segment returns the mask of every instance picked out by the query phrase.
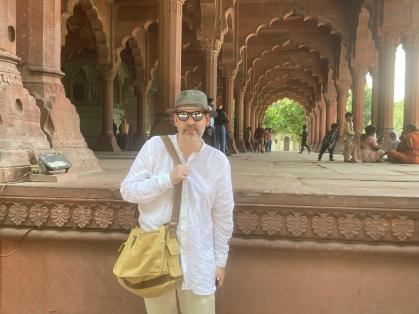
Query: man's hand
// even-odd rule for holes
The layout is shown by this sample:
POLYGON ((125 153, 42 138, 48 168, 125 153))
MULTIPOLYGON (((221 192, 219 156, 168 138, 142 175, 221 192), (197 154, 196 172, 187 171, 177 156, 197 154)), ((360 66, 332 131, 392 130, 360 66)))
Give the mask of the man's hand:
POLYGON ((215 279, 217 284, 217 288, 221 287, 223 284, 225 276, 225 268, 217 267, 216 266, 215 275, 215 279))
POLYGON ((189 167, 185 165, 177 165, 174 169, 170 174, 170 178, 172 185, 175 185, 182 181, 186 179, 186 178, 189 174, 189 167))

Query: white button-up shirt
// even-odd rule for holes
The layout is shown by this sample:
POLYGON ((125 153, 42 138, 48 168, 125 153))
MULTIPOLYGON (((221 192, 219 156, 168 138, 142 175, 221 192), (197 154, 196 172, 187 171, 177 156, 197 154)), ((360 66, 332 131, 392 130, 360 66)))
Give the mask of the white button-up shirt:
MULTIPOLYGON (((187 160, 184 160, 177 143, 176 135, 169 135, 182 163, 189 166, 189 174, 183 184, 179 222, 177 229, 177 234, 181 250, 181 263, 184 276, 182 289, 191 290, 194 294, 205 295, 212 294, 215 290, 215 267, 225 267, 227 260, 229 247, 228 242, 231 237, 233 228, 233 221, 232 214, 234 206, 231 179, 231 172, 229 162, 223 153, 203 143, 199 152, 192 153, 187 160)), ((132 203, 137 203, 140 212, 139 221, 141 228, 146 232, 157 228, 170 221, 174 198, 174 188, 170 179, 170 173, 174 168, 174 163, 163 142, 160 137, 154 137, 146 142, 138 154, 127 176, 123 181, 120 189, 123 199, 132 203)))

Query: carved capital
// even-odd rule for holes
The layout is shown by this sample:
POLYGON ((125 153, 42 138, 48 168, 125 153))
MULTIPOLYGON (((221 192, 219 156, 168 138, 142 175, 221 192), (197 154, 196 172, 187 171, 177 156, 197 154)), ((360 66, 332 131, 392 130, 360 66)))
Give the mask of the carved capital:
POLYGON ((184 3, 185 0, 160 0, 160 5, 164 5, 164 13, 167 14, 182 16, 182 7, 184 3))
POLYGON ((402 34, 401 41, 404 49, 409 50, 419 50, 419 32, 410 32, 402 34))
POLYGON ((210 51, 216 54, 218 54, 220 51, 222 44, 222 43, 219 39, 211 38, 206 37, 201 35, 197 35, 200 49, 204 51, 210 51))
POLYGON ((360 79, 364 78, 364 80, 366 75, 369 71, 369 69, 367 65, 361 64, 355 64, 352 68, 352 73, 355 78, 360 79))
POLYGON ((224 65, 222 71, 223 75, 227 77, 227 78, 231 78, 234 79, 236 77, 237 73, 237 68, 232 65, 224 65))
POLYGON ((386 32, 382 30, 378 30, 378 48, 381 49, 388 49, 390 48, 395 50, 401 41, 401 36, 399 33, 393 32, 386 32))

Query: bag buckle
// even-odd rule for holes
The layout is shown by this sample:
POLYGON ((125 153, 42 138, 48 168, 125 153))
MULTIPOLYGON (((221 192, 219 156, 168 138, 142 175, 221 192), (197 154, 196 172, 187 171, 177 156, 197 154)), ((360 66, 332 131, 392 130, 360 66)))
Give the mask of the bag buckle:
POLYGON ((170 222, 168 227, 169 235, 172 238, 176 238, 177 234, 176 236, 177 222, 170 222))

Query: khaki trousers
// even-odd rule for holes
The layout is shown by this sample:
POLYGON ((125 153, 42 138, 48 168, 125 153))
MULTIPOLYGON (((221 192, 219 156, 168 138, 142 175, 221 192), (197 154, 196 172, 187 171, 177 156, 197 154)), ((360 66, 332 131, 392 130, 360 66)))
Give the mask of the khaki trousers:
POLYGON ((177 288, 169 291, 160 297, 150 298, 144 298, 147 314, 215 314, 215 298, 214 294, 208 295, 197 295, 187 290, 182 290, 179 285, 177 288), (179 303, 179 307, 180 311, 178 311, 178 301, 179 303))
POLYGON ((351 160, 352 155, 353 151, 353 138, 351 137, 347 138, 346 138, 344 142, 344 160, 347 161, 351 160))

